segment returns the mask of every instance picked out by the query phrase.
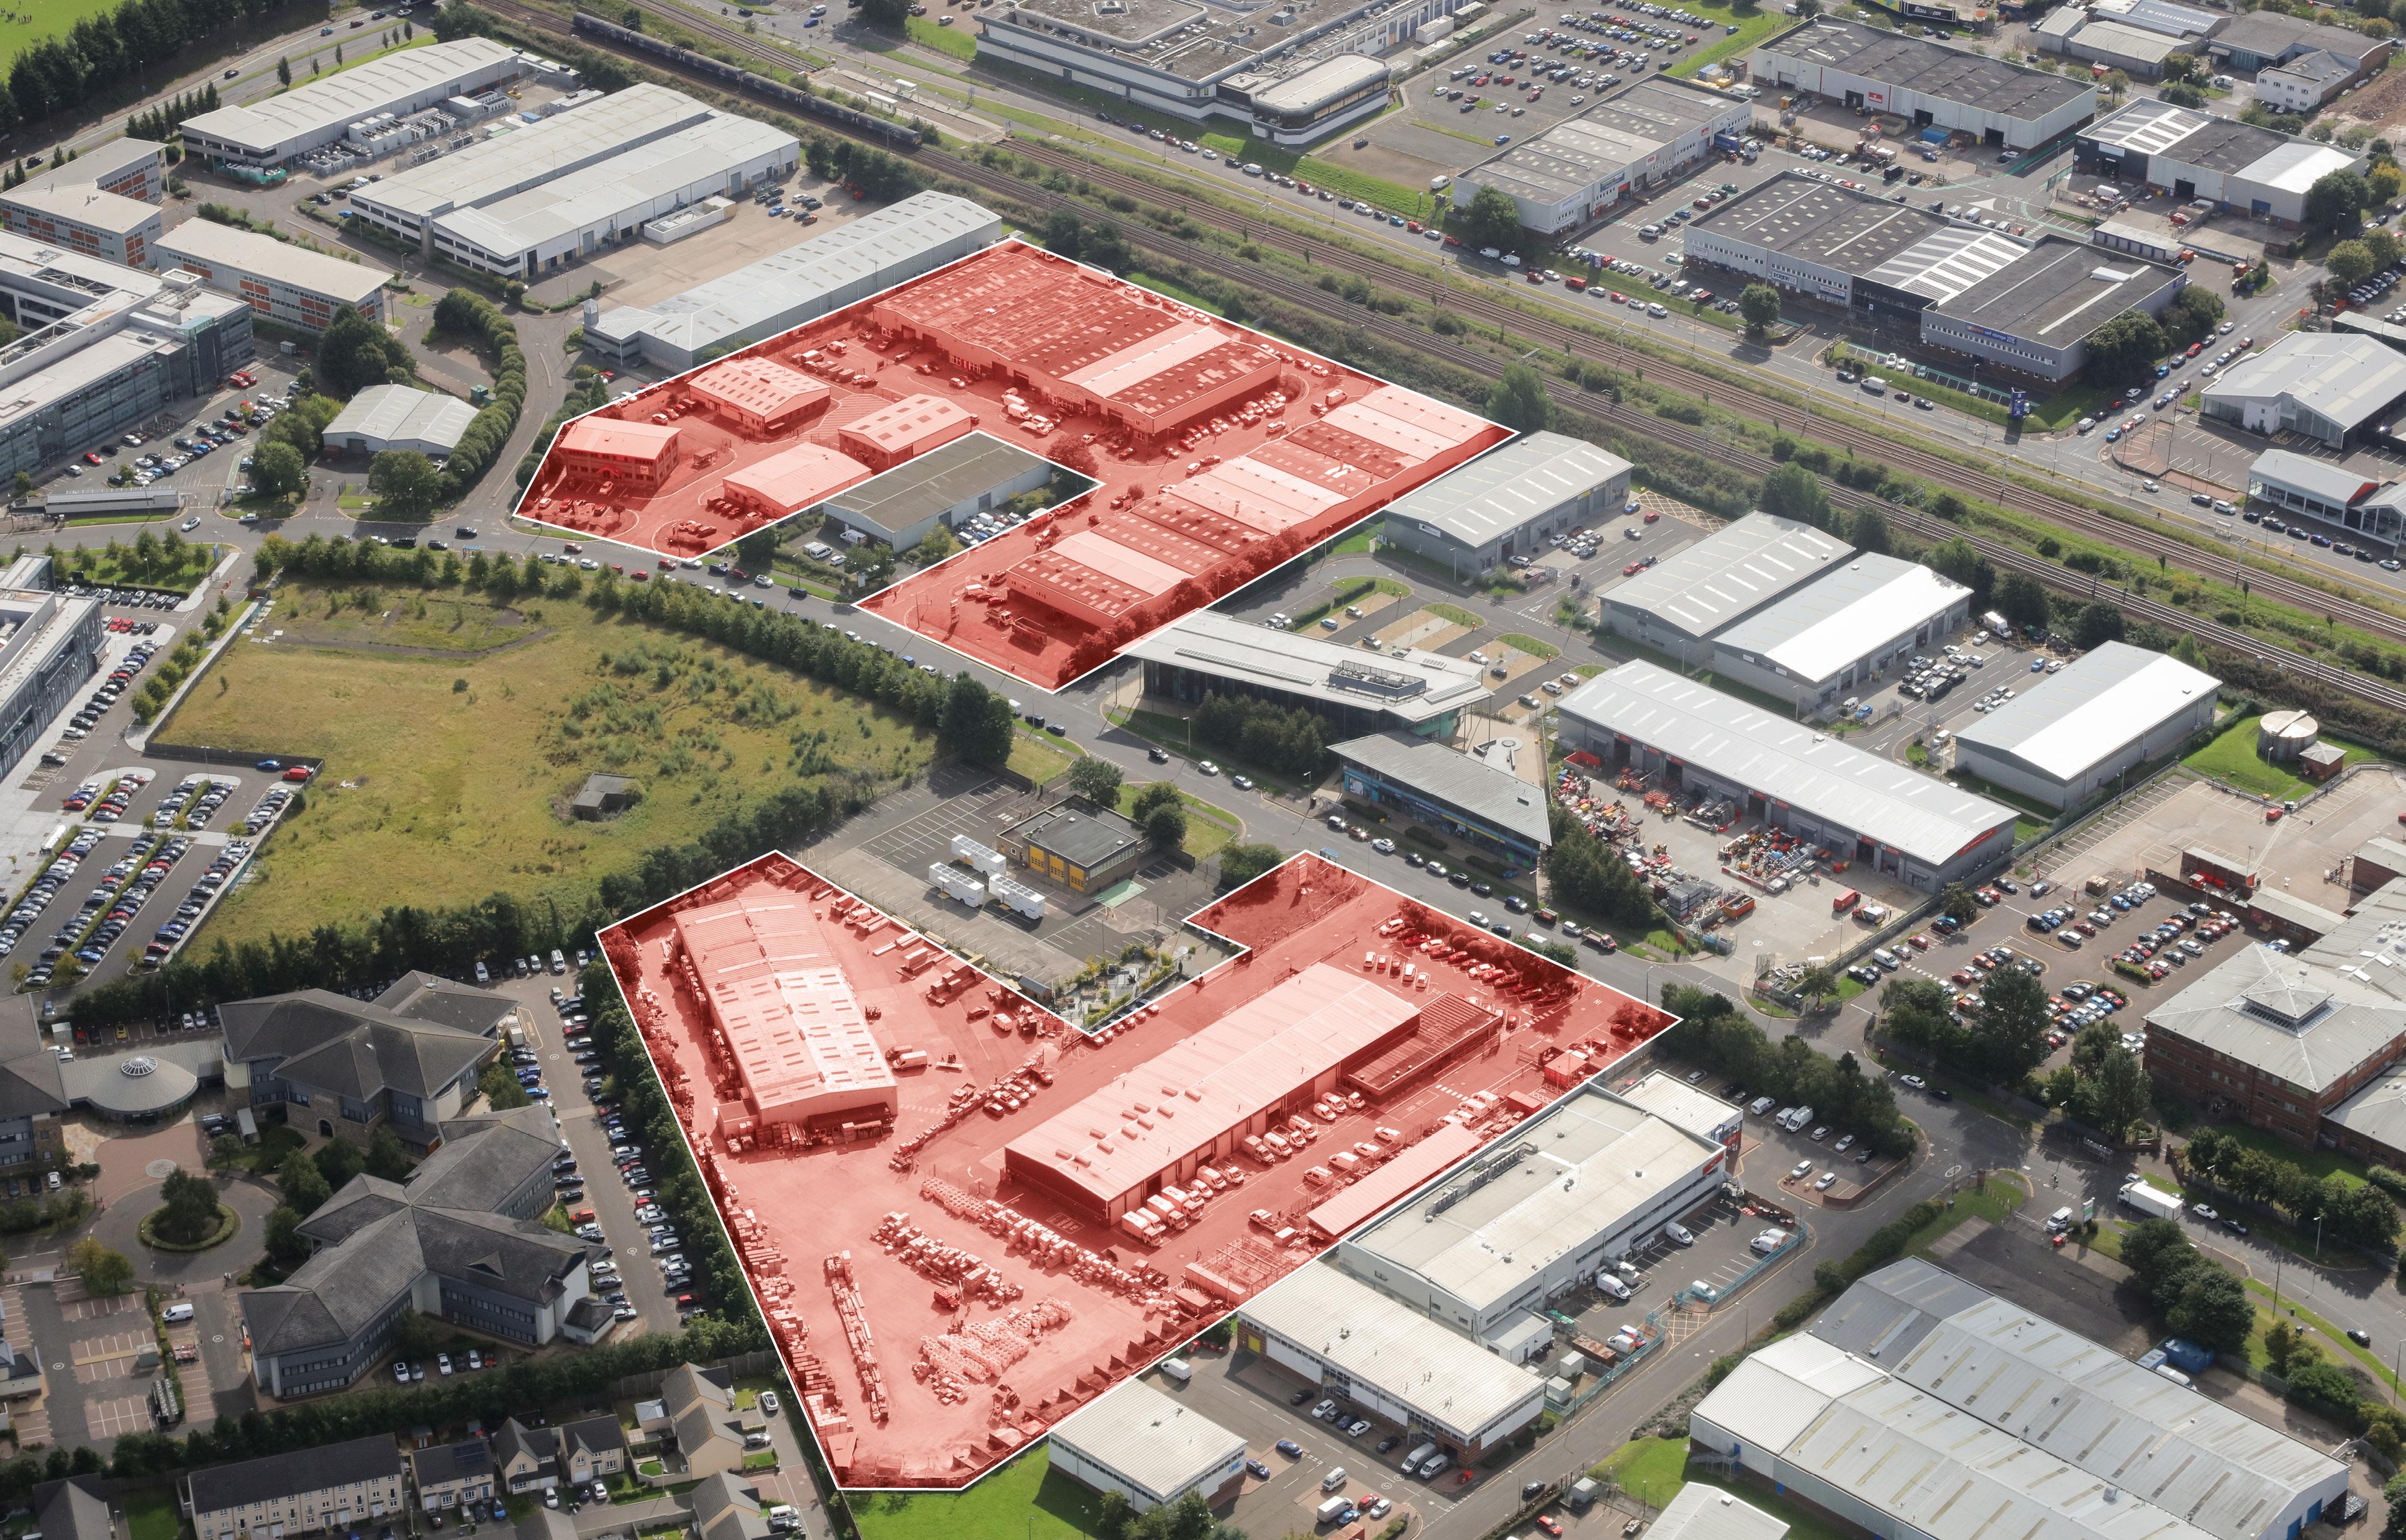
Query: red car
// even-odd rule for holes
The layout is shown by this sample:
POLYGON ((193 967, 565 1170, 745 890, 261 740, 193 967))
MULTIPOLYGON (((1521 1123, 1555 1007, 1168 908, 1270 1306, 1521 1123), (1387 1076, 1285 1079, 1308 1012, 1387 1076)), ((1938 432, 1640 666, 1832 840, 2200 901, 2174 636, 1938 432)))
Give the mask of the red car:
POLYGON ((281 778, 285 781, 295 783, 304 783, 312 779, 314 772, 308 766, 291 766, 284 771, 281 778))
POLYGON ((1563 1533, 1563 1525, 1550 1515, 1538 1515, 1534 1521, 1536 1526, 1558 1540, 1563 1533))
POLYGON ((88 465, 97 466, 103 463, 102 458, 97 452, 86 451, 82 458, 88 465))
POLYGON ((1633 576, 1644 569, 1644 563, 1635 561, 1623 567, 1622 572, 1624 576, 1633 576))

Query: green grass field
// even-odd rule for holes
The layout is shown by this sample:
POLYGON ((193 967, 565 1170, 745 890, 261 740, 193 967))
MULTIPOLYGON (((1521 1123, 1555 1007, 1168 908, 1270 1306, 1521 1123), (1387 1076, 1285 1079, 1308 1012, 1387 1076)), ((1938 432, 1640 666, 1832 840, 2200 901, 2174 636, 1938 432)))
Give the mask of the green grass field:
POLYGON ((1788 1523, 1788 1540, 1839 1540, 1847 1533, 1827 1519, 1780 1496, 1754 1485, 1730 1481, 1718 1476, 1690 1477, 1687 1468, 1688 1439, 1682 1437, 1671 1439, 1640 1438, 1623 1446, 1596 1468, 1610 1473, 1626 1491, 1659 1509, 1691 1483, 1730 1492, 1742 1501, 1788 1523))
POLYGON ((1040 784, 1047 783, 1067 770, 1075 758, 1083 756, 1083 751, 1061 740, 1049 740, 1029 730, 1014 733, 1012 749, 1007 763, 1010 770, 1040 784))
POLYGON ((1792 19, 1782 12, 1749 5, 1734 6, 1705 2, 1688 6, 1690 11, 1706 18, 1713 23, 1714 35, 1706 37, 1694 49, 1687 51, 1667 72, 1681 77, 1693 77, 1707 64, 1748 52, 1779 28, 1793 24, 1792 19), (1721 30, 1734 24, 1738 30, 1733 34, 1721 30))
POLYGON ((911 40, 966 62, 974 60, 977 50, 974 31, 957 24, 948 27, 940 25, 935 18, 908 18, 906 31, 911 40))
POLYGON ((171 1494, 164 1493, 129 1494, 123 1501, 129 1540, 176 1540, 180 1529, 179 1508, 171 1494))
MULTIPOLYGON (((1186 854, 1198 861, 1209 858, 1235 839, 1240 823, 1237 815, 1182 790, 1181 798, 1189 815, 1187 832, 1182 846, 1186 854)), ((1143 784, 1123 784, 1116 808, 1125 816, 1132 816, 1135 802, 1143 784)))
POLYGON ((628 622, 598 620, 582 603, 545 600, 505 614, 474 599, 387 589, 358 607, 359 589, 343 588, 344 608, 330 615, 331 589, 298 583, 284 587, 266 627, 284 632, 273 644, 237 640, 161 730, 162 741, 325 758, 304 811, 277 830, 262 854, 265 876, 225 899, 211 940, 297 933, 399 903, 448 906, 505 890, 529 902, 580 906, 595 881, 657 847, 682 843, 815 764, 890 776, 925 768, 933 752, 929 736, 860 699, 711 645, 628 622), (621 816, 597 824, 571 820, 564 804, 595 770, 636 778, 642 798, 621 816), (499 638, 517 639, 503 650, 477 653, 499 638))
MULTIPOLYGON (((2182 760, 2187 767, 2238 789, 2270 798, 2286 799, 2303 798, 2314 787, 2283 767, 2265 762, 2257 751, 2257 732, 2261 716, 2253 715, 2238 720, 2206 746, 2182 760)), ((2379 758, 2375 751, 2328 736, 2323 740, 2345 750, 2347 766, 2379 758)))
POLYGON ((853 1515, 863 1540, 1086 1540, 1096 1518, 1094 1493, 1069 1478, 1050 1474, 1048 1446, 1040 1446, 960 1493, 864 1493, 853 1502, 853 1515))
POLYGON ((10 63, 27 48, 50 37, 64 37, 79 20, 104 17, 115 9, 120 0, 42 0, 21 9, 9 7, 0 17, 0 64, 10 63))

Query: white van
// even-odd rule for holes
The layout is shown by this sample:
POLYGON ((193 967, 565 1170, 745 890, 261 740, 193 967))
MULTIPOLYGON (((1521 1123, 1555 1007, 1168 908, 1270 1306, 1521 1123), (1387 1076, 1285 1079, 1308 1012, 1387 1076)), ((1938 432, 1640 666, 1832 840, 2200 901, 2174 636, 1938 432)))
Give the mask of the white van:
POLYGON ((2069 1229, 2074 1221, 2076 1212, 2069 1206, 2059 1208, 2049 1216, 2045 1223, 2045 1232, 2050 1235, 2059 1234, 2069 1229))
POLYGON ((1632 1296, 1632 1291, 1627 1283, 1611 1272, 1599 1272, 1595 1277, 1594 1282, 1597 1290, 1616 1302, 1626 1303, 1632 1296))
POLYGON ((161 1313, 162 1321, 168 1323, 177 1323, 189 1321, 194 1319, 194 1306, 189 1303, 177 1303, 164 1307, 161 1313))
POLYGON ((1159 1367, 1164 1378, 1182 1385, 1190 1383, 1193 1377, 1191 1365, 1182 1359, 1172 1358, 1164 1361, 1159 1367))
POLYGON ((1324 1492, 1334 1492, 1344 1486, 1348 1478, 1345 1469, 1341 1466, 1333 1468, 1324 1476, 1320 1488, 1324 1492))
POLYGON ((1859 381, 1859 388, 1865 393, 1876 396, 1884 395, 1888 386, 1883 378, 1874 375, 1865 375, 1859 381))

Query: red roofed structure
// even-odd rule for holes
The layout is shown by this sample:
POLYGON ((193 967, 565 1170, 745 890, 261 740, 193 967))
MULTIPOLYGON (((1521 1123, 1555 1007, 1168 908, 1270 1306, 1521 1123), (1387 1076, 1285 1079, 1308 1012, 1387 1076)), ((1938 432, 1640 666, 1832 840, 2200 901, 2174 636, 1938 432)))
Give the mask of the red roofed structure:
POLYGON ((930 394, 914 394, 876 409, 838 428, 838 442, 846 452, 877 470, 883 471, 967 434, 977 426, 978 417, 949 399, 930 394))
POLYGON ((787 431, 830 401, 832 393, 828 385, 770 359, 739 356, 707 367, 692 379, 689 389, 704 406, 756 437, 787 431))
POLYGON ((767 459, 729 473, 722 487, 729 501, 752 512, 779 518, 814 505, 870 477, 870 468, 836 450, 806 440, 767 459))

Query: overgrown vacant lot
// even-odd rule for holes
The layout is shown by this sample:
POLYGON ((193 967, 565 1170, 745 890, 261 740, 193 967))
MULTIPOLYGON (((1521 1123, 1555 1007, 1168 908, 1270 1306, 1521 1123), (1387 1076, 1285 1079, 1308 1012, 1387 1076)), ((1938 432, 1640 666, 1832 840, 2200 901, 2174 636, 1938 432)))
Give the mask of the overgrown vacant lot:
POLYGON ((159 732, 162 741, 325 759, 304 812, 275 832, 262 855, 262 876, 231 897, 205 940, 241 940, 371 914, 391 904, 451 905, 506 890, 528 901, 581 899, 602 875, 632 867, 647 850, 682 843, 749 802, 802 777, 856 775, 881 782, 925 768, 932 755, 932 736, 854 697, 705 643, 594 615, 577 600, 529 600, 513 609, 455 592, 286 584, 262 631, 282 630, 272 643, 238 640, 159 732), (632 776, 642 794, 634 807, 602 823, 574 821, 567 804, 594 771, 632 776))

